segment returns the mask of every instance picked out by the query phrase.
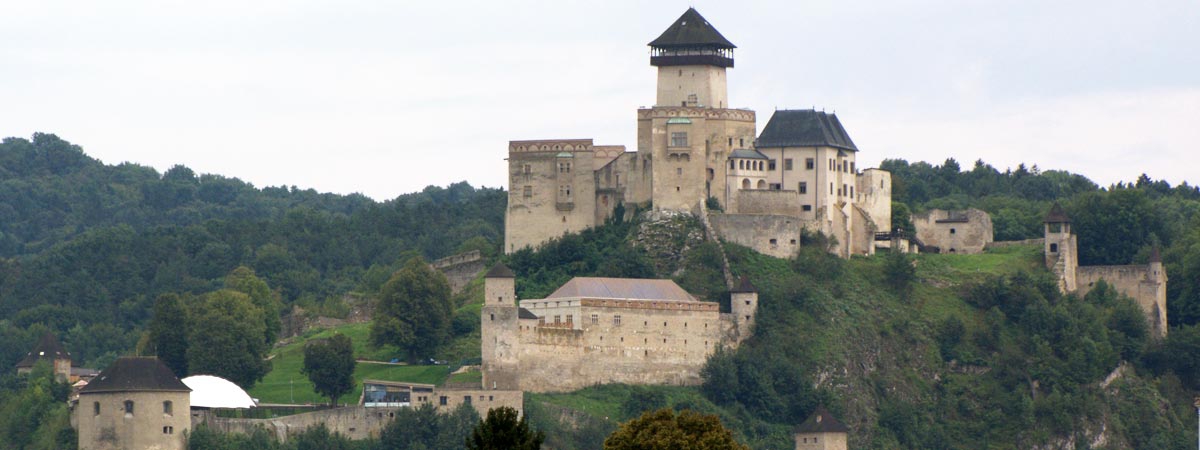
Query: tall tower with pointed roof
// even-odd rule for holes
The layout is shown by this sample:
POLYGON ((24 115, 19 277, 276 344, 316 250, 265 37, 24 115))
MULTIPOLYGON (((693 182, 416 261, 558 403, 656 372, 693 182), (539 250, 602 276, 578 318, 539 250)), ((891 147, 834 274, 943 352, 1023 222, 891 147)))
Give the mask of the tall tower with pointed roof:
POLYGON ((17 365, 17 374, 29 374, 38 362, 45 361, 49 363, 56 379, 65 382, 70 381, 72 363, 71 356, 61 344, 54 334, 47 332, 42 335, 33 350, 26 355, 17 365))
POLYGON ((1047 268, 1058 276, 1060 287, 1064 292, 1074 292, 1077 288, 1077 282, 1076 278, 1078 263, 1076 236, 1071 233, 1071 221, 1061 206, 1056 201, 1044 219, 1044 239, 1045 261, 1047 268))
POLYGON ((726 69, 734 66, 733 50, 737 47, 727 39, 695 9, 689 8, 658 37, 649 43, 651 50, 650 64, 658 68, 657 95, 655 106, 638 110, 638 159, 652 165, 652 186, 651 199, 656 209, 697 210, 708 197, 723 200, 726 181, 727 160, 734 149, 751 148, 756 130, 754 111, 731 108, 728 97, 726 69))

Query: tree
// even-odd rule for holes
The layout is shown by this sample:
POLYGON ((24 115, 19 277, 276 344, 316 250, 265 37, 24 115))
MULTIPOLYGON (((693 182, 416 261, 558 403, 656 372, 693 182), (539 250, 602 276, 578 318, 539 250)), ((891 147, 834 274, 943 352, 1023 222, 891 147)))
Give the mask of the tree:
POLYGON ((428 402, 414 408, 401 408, 395 412, 395 418, 380 432, 378 448, 392 450, 461 450, 471 434, 471 430, 480 420, 473 407, 465 403, 459 405, 454 411, 444 414, 440 413, 428 402))
POLYGON ((225 288, 246 294, 254 304, 264 312, 264 323, 265 327, 264 340, 269 346, 274 344, 281 329, 281 322, 280 315, 281 303, 276 293, 271 291, 267 283, 255 275, 253 270, 244 266, 238 266, 225 279, 225 288))
POLYGON ((205 295, 202 301, 198 303, 191 316, 196 324, 204 325, 192 327, 188 352, 188 367, 191 373, 216 375, 232 381, 245 389, 249 389, 269 371, 270 363, 264 360, 265 353, 269 348, 263 340, 265 329, 263 312, 253 304, 246 294, 226 289, 222 289, 205 295))
POLYGON ((404 350, 408 359, 414 361, 433 356, 434 352, 448 339, 453 310, 448 283, 444 275, 434 270, 420 258, 412 258, 386 282, 381 289, 375 316, 370 328, 370 337, 373 345, 393 344, 404 350))
POLYGON ((177 377, 186 377, 188 373, 187 355, 189 327, 188 314, 179 296, 172 293, 160 295, 156 300, 153 309, 153 314, 148 327, 151 351, 171 369, 177 377))
POLYGON ((885 276, 888 284, 893 288, 899 298, 905 301, 909 300, 913 287, 913 283, 916 277, 916 270, 907 254, 903 253, 897 249, 892 249, 887 253, 884 268, 885 276))
POLYGON ((466 443, 466 449, 471 450, 539 450, 545 438, 543 432, 531 430, 524 416, 519 418, 516 410, 510 407, 501 407, 489 410, 486 418, 477 425, 466 443))
POLYGON ((683 410, 677 416, 673 410, 664 408, 653 412, 647 412, 638 418, 622 424, 618 429, 605 440, 603 448, 607 450, 652 450, 683 449, 708 450, 749 450, 749 447, 735 441, 731 432, 723 426, 717 416, 700 414, 690 410, 683 410))
POLYGON ((308 341, 304 349, 303 366, 301 370, 314 385, 314 389, 317 393, 329 398, 332 406, 336 406, 337 398, 351 391, 354 387, 353 373, 356 363, 354 357, 351 339, 344 335, 338 334, 328 339, 308 341))

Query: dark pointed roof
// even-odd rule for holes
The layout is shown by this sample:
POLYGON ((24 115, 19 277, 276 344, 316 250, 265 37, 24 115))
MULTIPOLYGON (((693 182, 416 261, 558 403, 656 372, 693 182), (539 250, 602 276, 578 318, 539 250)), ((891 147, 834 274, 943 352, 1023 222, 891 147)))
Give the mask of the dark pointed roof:
POLYGON ((740 278, 739 283, 730 293, 753 293, 757 292, 756 288, 752 285, 748 277, 744 276, 740 278))
POLYGON ((512 270, 502 263, 497 263, 485 274, 485 278, 515 278, 515 274, 512 270))
POLYGON ((1045 217, 1044 222, 1047 223, 1071 223, 1071 221, 1059 203, 1055 202, 1050 210, 1045 217))
POLYGON ((518 319, 538 319, 538 316, 525 308, 518 308, 518 319))
POLYGON ((723 49, 737 48, 719 32, 703 17, 693 8, 689 8, 665 31, 657 38, 648 44, 653 47, 666 49, 694 47, 707 47, 723 49))
POLYGON ((42 335, 32 351, 28 353, 17 365, 18 368, 27 368, 32 367, 39 361, 44 359, 50 361, 58 359, 71 359, 70 355, 61 344, 54 334, 47 332, 42 335))
POLYGON ((190 388, 180 381, 164 363, 153 357, 121 357, 103 371, 79 392, 84 393, 123 392, 132 391, 191 392, 190 388))
POLYGON ((1162 259, 1160 251, 1158 245, 1153 245, 1149 260, 1150 263, 1161 263, 1162 259))
POLYGON ((756 148, 777 147, 818 147, 822 146, 854 151, 858 150, 836 115, 810 109, 810 110, 776 110, 756 141, 756 148))
POLYGON ((836 432, 845 433, 849 432, 849 428, 833 417, 831 413, 822 406, 819 406, 807 420, 795 428, 794 433, 832 433, 836 432))

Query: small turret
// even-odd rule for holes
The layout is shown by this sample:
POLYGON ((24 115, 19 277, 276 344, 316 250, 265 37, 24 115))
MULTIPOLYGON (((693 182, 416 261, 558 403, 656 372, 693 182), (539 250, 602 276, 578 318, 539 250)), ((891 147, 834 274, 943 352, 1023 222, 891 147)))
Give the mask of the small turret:
POLYGON ((844 450, 848 448, 848 438, 849 428, 838 420, 823 406, 819 406, 812 415, 803 423, 795 428, 793 432, 796 450, 844 450))
POLYGON ((516 306, 514 302, 515 292, 515 273, 502 263, 496 263, 485 275, 485 305, 499 305, 516 306))
POLYGON ((497 263, 484 276, 485 303, 481 310, 481 349, 483 381, 484 389, 519 389, 518 359, 519 329, 519 312, 515 299, 515 273, 502 263, 497 263))
POLYGON ((751 283, 748 278, 744 276, 740 278, 738 286, 731 290, 731 312, 734 317, 734 323, 738 331, 739 340, 744 339, 749 336, 756 314, 758 306, 758 294, 757 290, 751 283))

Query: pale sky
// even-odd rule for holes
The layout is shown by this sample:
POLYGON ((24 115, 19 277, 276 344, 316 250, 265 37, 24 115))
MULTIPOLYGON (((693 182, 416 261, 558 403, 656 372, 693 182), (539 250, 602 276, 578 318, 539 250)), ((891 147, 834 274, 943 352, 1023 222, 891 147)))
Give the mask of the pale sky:
POLYGON ((260 186, 290 185, 338 193, 360 192, 378 200, 464 179, 475 186, 504 187, 506 144, 515 139, 594 138, 597 143, 636 146, 636 108, 655 102, 655 74, 646 45, 692 5, 738 47, 728 78, 730 105, 757 110, 760 131, 776 107, 835 110, 859 148, 859 167, 871 167, 886 157, 939 163, 952 156, 966 169, 979 158, 1002 169, 1023 163, 1084 174, 1103 186, 1145 173, 1158 180, 1200 182, 1200 1, 1015 0, 759 1, 518 1, 514 2, 344 1, 0 1, 0 136, 29 137, 37 131, 56 133, 106 163, 135 162, 163 170, 180 163, 200 172, 236 177, 260 186))

